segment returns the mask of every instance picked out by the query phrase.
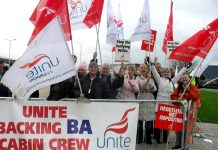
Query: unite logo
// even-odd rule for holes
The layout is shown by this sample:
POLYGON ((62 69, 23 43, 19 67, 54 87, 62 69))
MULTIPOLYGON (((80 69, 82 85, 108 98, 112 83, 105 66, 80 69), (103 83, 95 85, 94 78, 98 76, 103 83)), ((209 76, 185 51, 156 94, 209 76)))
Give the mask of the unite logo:
POLYGON ((23 69, 29 69, 29 70, 26 75, 26 78, 30 81, 28 82, 32 82, 33 81, 41 78, 48 75, 53 72, 52 68, 57 66, 59 65, 59 61, 57 57, 56 58, 56 59, 52 61, 50 57, 44 54, 40 54, 36 56, 35 56, 33 61, 29 63, 24 64, 24 65, 18 68, 23 69))
POLYGON ((121 119, 117 122, 113 123, 106 127, 104 134, 103 142, 101 139, 103 138, 97 138, 97 147, 101 149, 116 149, 121 148, 128 149, 130 147, 131 139, 130 137, 125 137, 121 135, 125 133, 126 133, 128 129, 128 115, 129 113, 134 111, 135 110, 135 106, 134 108, 127 109, 124 113, 121 119), (107 136, 105 135, 109 132, 112 132, 116 134, 112 136, 107 136), (116 135, 117 134, 119 135, 116 135))
POLYGON ((80 4, 81 6, 81 1, 79 0, 69 0, 69 3, 72 9, 75 10, 78 5, 80 4))
POLYGON ((123 23, 122 20, 118 20, 114 19, 114 23, 116 24, 118 28, 122 28, 123 27, 123 23))
POLYGON ((71 14, 72 12, 72 15, 80 14, 86 12, 87 12, 87 6, 86 5, 84 6, 81 0, 69 0, 68 2, 70 5, 72 10, 71 14))

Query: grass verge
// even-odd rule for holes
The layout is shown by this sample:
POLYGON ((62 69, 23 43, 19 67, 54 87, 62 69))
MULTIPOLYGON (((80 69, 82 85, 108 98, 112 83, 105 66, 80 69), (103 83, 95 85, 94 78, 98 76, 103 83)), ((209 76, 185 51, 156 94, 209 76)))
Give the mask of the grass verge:
POLYGON ((198 117, 200 120, 200 121, 208 123, 214 123, 218 124, 218 92, 201 91, 201 108, 198 112, 198 117))

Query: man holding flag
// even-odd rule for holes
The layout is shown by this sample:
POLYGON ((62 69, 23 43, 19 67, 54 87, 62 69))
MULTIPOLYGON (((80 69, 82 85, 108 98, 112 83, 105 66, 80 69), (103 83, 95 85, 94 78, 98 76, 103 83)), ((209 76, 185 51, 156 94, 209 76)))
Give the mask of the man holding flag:
POLYGON ((67 0, 59 0, 55 1, 49 0, 41 0, 34 11, 30 19, 35 26, 35 28, 30 39, 28 48, 25 52, 14 64, 4 76, 1 81, 5 85, 19 98, 28 99, 31 94, 35 91, 39 89, 64 80, 72 76, 76 75, 75 65, 69 50, 66 40, 71 40, 71 34, 67 3, 67 0), (62 19, 66 19, 63 24, 62 19))

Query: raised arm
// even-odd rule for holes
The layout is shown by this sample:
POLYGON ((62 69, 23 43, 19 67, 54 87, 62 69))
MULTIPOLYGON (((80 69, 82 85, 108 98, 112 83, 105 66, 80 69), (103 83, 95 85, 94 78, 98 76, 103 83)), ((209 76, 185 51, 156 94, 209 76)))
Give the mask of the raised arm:
POLYGON ((157 83, 158 85, 160 82, 160 78, 161 78, 154 65, 151 65, 151 70, 155 80, 157 83))
POLYGON ((185 67, 183 67, 179 73, 172 78, 172 82, 175 84, 179 81, 183 74, 186 72, 187 68, 185 67))

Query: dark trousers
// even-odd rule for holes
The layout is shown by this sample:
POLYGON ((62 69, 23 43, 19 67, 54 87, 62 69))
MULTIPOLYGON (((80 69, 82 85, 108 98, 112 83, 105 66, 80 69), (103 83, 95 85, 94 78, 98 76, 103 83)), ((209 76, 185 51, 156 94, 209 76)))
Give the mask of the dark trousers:
POLYGON ((153 121, 146 121, 145 124, 145 133, 143 133, 143 121, 139 120, 138 120, 137 135, 137 143, 140 144, 142 142, 147 142, 145 143, 151 142, 151 135, 153 132, 153 121), (145 139, 143 139, 143 135, 145 135, 145 139))
POLYGON ((143 142, 143 121, 139 120, 138 119, 137 133, 137 141, 136 139, 137 143, 138 144, 139 144, 143 142))
POLYGON ((155 128, 154 130, 155 138, 157 142, 157 143, 161 143, 161 135, 163 135, 163 142, 166 143, 167 142, 168 132, 169 131, 155 128))

